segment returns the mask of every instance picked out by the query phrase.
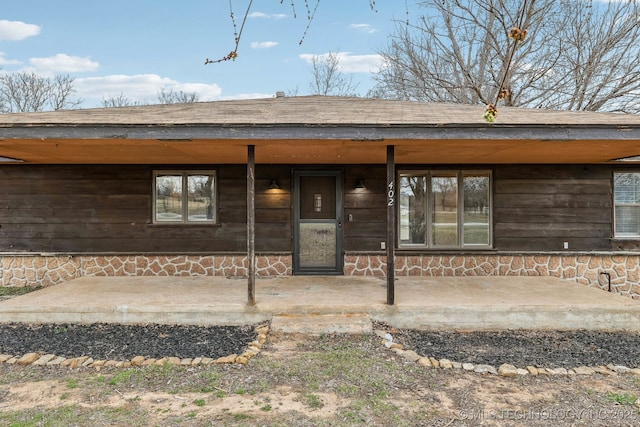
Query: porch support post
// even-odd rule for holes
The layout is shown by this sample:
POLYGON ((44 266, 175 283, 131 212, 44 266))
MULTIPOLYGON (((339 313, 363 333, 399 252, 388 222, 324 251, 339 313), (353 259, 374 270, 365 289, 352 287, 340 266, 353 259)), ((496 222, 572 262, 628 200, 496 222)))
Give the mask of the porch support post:
POLYGON ((247 254, 248 268, 247 272, 248 280, 248 305, 252 306, 255 305, 255 145, 248 145, 247 176, 247 254))
POLYGON ((386 199, 387 203, 387 237, 386 241, 387 261, 387 305, 394 305, 395 299, 395 253, 396 231, 395 200, 396 200, 395 175, 394 145, 387 145, 387 185, 386 189, 387 195, 386 199))

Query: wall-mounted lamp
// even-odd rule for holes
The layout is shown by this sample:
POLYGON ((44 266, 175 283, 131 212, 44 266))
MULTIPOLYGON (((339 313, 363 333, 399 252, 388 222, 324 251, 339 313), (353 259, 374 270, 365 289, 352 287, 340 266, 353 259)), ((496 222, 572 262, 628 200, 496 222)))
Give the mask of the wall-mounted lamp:
POLYGON ((355 189, 366 189, 366 186, 364 182, 364 179, 361 178, 357 180, 355 185, 354 188, 355 189))
POLYGON ((268 188, 270 190, 278 190, 282 188, 280 186, 278 180, 274 179, 271 182, 271 183, 268 188))

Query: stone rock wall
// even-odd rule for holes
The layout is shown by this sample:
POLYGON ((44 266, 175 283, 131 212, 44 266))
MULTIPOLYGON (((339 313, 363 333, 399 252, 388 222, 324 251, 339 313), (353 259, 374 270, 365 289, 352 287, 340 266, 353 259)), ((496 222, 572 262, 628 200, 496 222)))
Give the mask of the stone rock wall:
MULTIPOLYGON (((526 254, 504 255, 438 255, 396 256, 396 276, 420 276, 425 277, 456 276, 549 276, 574 280, 578 283, 607 290, 610 281, 613 292, 634 298, 640 298, 640 254, 582 254, 542 255, 526 254)), ((345 258, 345 275, 351 275, 384 277, 386 273, 386 256, 363 254, 348 254, 345 258)))
MULTIPOLYGON (((95 256, 40 256, 0 255, 1 266, 0 277, 0 286, 48 286, 84 276, 218 276, 235 277, 247 275, 247 257, 240 255, 215 255, 207 256, 167 255, 95 256)), ((269 255, 267 256, 256 256, 256 276, 291 275, 291 256, 269 255)))
MULTIPOLYGON (((494 255, 469 254, 459 255, 396 255, 396 275, 429 277, 450 276, 548 276, 574 280, 580 284, 607 289, 610 281, 613 292, 634 298, 640 298, 640 254, 560 254, 546 255, 524 254, 494 255)), ((247 275, 247 258, 243 255, 147 255, 113 256, 56 256, 0 255, 0 286, 48 286, 85 276, 214 276, 241 277, 247 275)), ((344 275, 384 277, 386 273, 386 256, 374 254, 347 254, 345 258, 344 275)), ((256 255, 256 275, 261 276, 292 275, 292 260, 290 255, 256 255)))

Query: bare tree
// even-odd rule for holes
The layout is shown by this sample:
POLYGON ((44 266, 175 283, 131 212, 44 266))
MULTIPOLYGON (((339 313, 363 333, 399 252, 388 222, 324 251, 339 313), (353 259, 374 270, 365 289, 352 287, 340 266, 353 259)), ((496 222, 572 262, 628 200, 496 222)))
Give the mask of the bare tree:
MULTIPOLYGON (((242 20, 238 29, 238 24, 236 21, 236 15, 234 12, 234 0, 229 0, 229 12, 233 29, 233 33, 234 45, 232 50, 227 54, 217 59, 205 58, 205 65, 210 64, 218 63, 231 60, 235 60, 238 56, 239 47, 245 25, 253 6, 253 0, 249 1, 242 16, 242 20)), ((306 13, 307 25, 298 43, 302 44, 306 36, 320 4, 320 0, 317 0, 314 5, 308 0, 290 0, 289 4, 294 18, 297 18, 299 8, 297 6, 303 7, 306 13)), ((369 6, 372 11, 376 11, 376 0, 368 0, 369 6)), ((283 5, 283 0, 278 2, 283 5)))
POLYGON ((188 103, 194 103, 200 101, 196 92, 175 91, 172 89, 167 89, 163 87, 159 93, 158 91, 158 100, 160 104, 188 103))
POLYGON ((102 106, 106 108, 124 107, 142 105, 142 103, 138 101, 134 101, 126 96, 121 92, 119 95, 113 96, 106 98, 103 97, 102 102, 102 106))
POLYGON ((0 75, 0 107, 3 112, 35 112, 47 110, 57 110, 73 108, 80 104, 82 100, 72 100, 70 96, 74 93, 73 84, 74 79, 67 75, 57 75, 52 78, 40 76, 32 72, 19 72, 0 75))
POLYGON ((346 76, 341 70, 339 62, 339 54, 332 52, 322 55, 313 55, 310 59, 312 67, 312 80, 309 85, 309 89, 312 94, 340 96, 357 96, 357 90, 358 84, 353 82, 352 76, 346 76))
POLYGON ((375 77, 377 81, 375 93, 390 98, 474 104, 490 104, 495 102, 498 88, 503 87, 505 105, 570 110, 640 112, 640 63, 637 59, 640 55, 640 2, 636 0, 617 2, 595 2, 587 0, 531 0, 527 2, 516 0, 426 0, 420 4, 429 12, 412 22, 398 23, 387 46, 381 52, 386 64, 375 77), (520 20, 527 35, 518 45, 511 59, 508 34, 520 20))

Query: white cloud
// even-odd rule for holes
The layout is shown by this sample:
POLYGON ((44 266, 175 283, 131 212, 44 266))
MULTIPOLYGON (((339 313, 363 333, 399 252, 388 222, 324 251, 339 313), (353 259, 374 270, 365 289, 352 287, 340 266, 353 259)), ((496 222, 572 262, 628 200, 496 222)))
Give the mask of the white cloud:
POLYGON ((100 106, 102 100, 122 95, 133 102, 148 103, 158 102, 157 95, 163 88, 167 90, 182 91, 189 93, 196 92, 200 101, 210 101, 218 98, 221 93, 221 88, 216 84, 192 83, 182 83, 169 78, 163 77, 153 74, 142 74, 140 75, 113 75, 98 77, 79 78, 74 81, 74 86, 77 96, 96 106, 100 106))
POLYGON ((278 42, 270 41, 267 41, 263 42, 252 42, 250 46, 251 46, 252 49, 268 49, 274 47, 278 45, 278 42))
POLYGON ((376 29, 374 28, 369 24, 352 24, 351 23, 350 28, 363 32, 368 33, 372 33, 376 32, 376 29))
POLYGON ((252 18, 273 19, 283 19, 287 17, 287 15, 285 14, 269 14, 261 12, 255 12, 249 13, 248 17, 252 18))
MULTIPOLYGON (((379 55, 352 55, 351 52, 338 52, 334 54, 338 56, 339 67, 341 72, 350 73, 373 73, 378 72, 382 64, 383 58, 379 55)), ((325 53, 316 55, 312 54, 302 54, 298 56, 309 64, 311 64, 313 57, 326 58, 330 53, 325 53)))
POLYGON ((64 54, 57 54, 51 57, 41 58, 32 58, 28 61, 33 67, 40 71, 57 73, 61 72, 66 73, 72 73, 92 71, 96 71, 99 67, 99 63, 91 60, 89 57, 83 57, 71 56, 64 54))
POLYGON ((7 59, 5 57, 5 53, 0 51, 0 66, 3 65, 16 65, 21 64, 21 62, 17 60, 13 60, 7 59))
POLYGON ((0 41, 6 40, 7 41, 17 41, 40 34, 40 26, 33 24, 29 24, 19 21, 0 20, 0 41))

